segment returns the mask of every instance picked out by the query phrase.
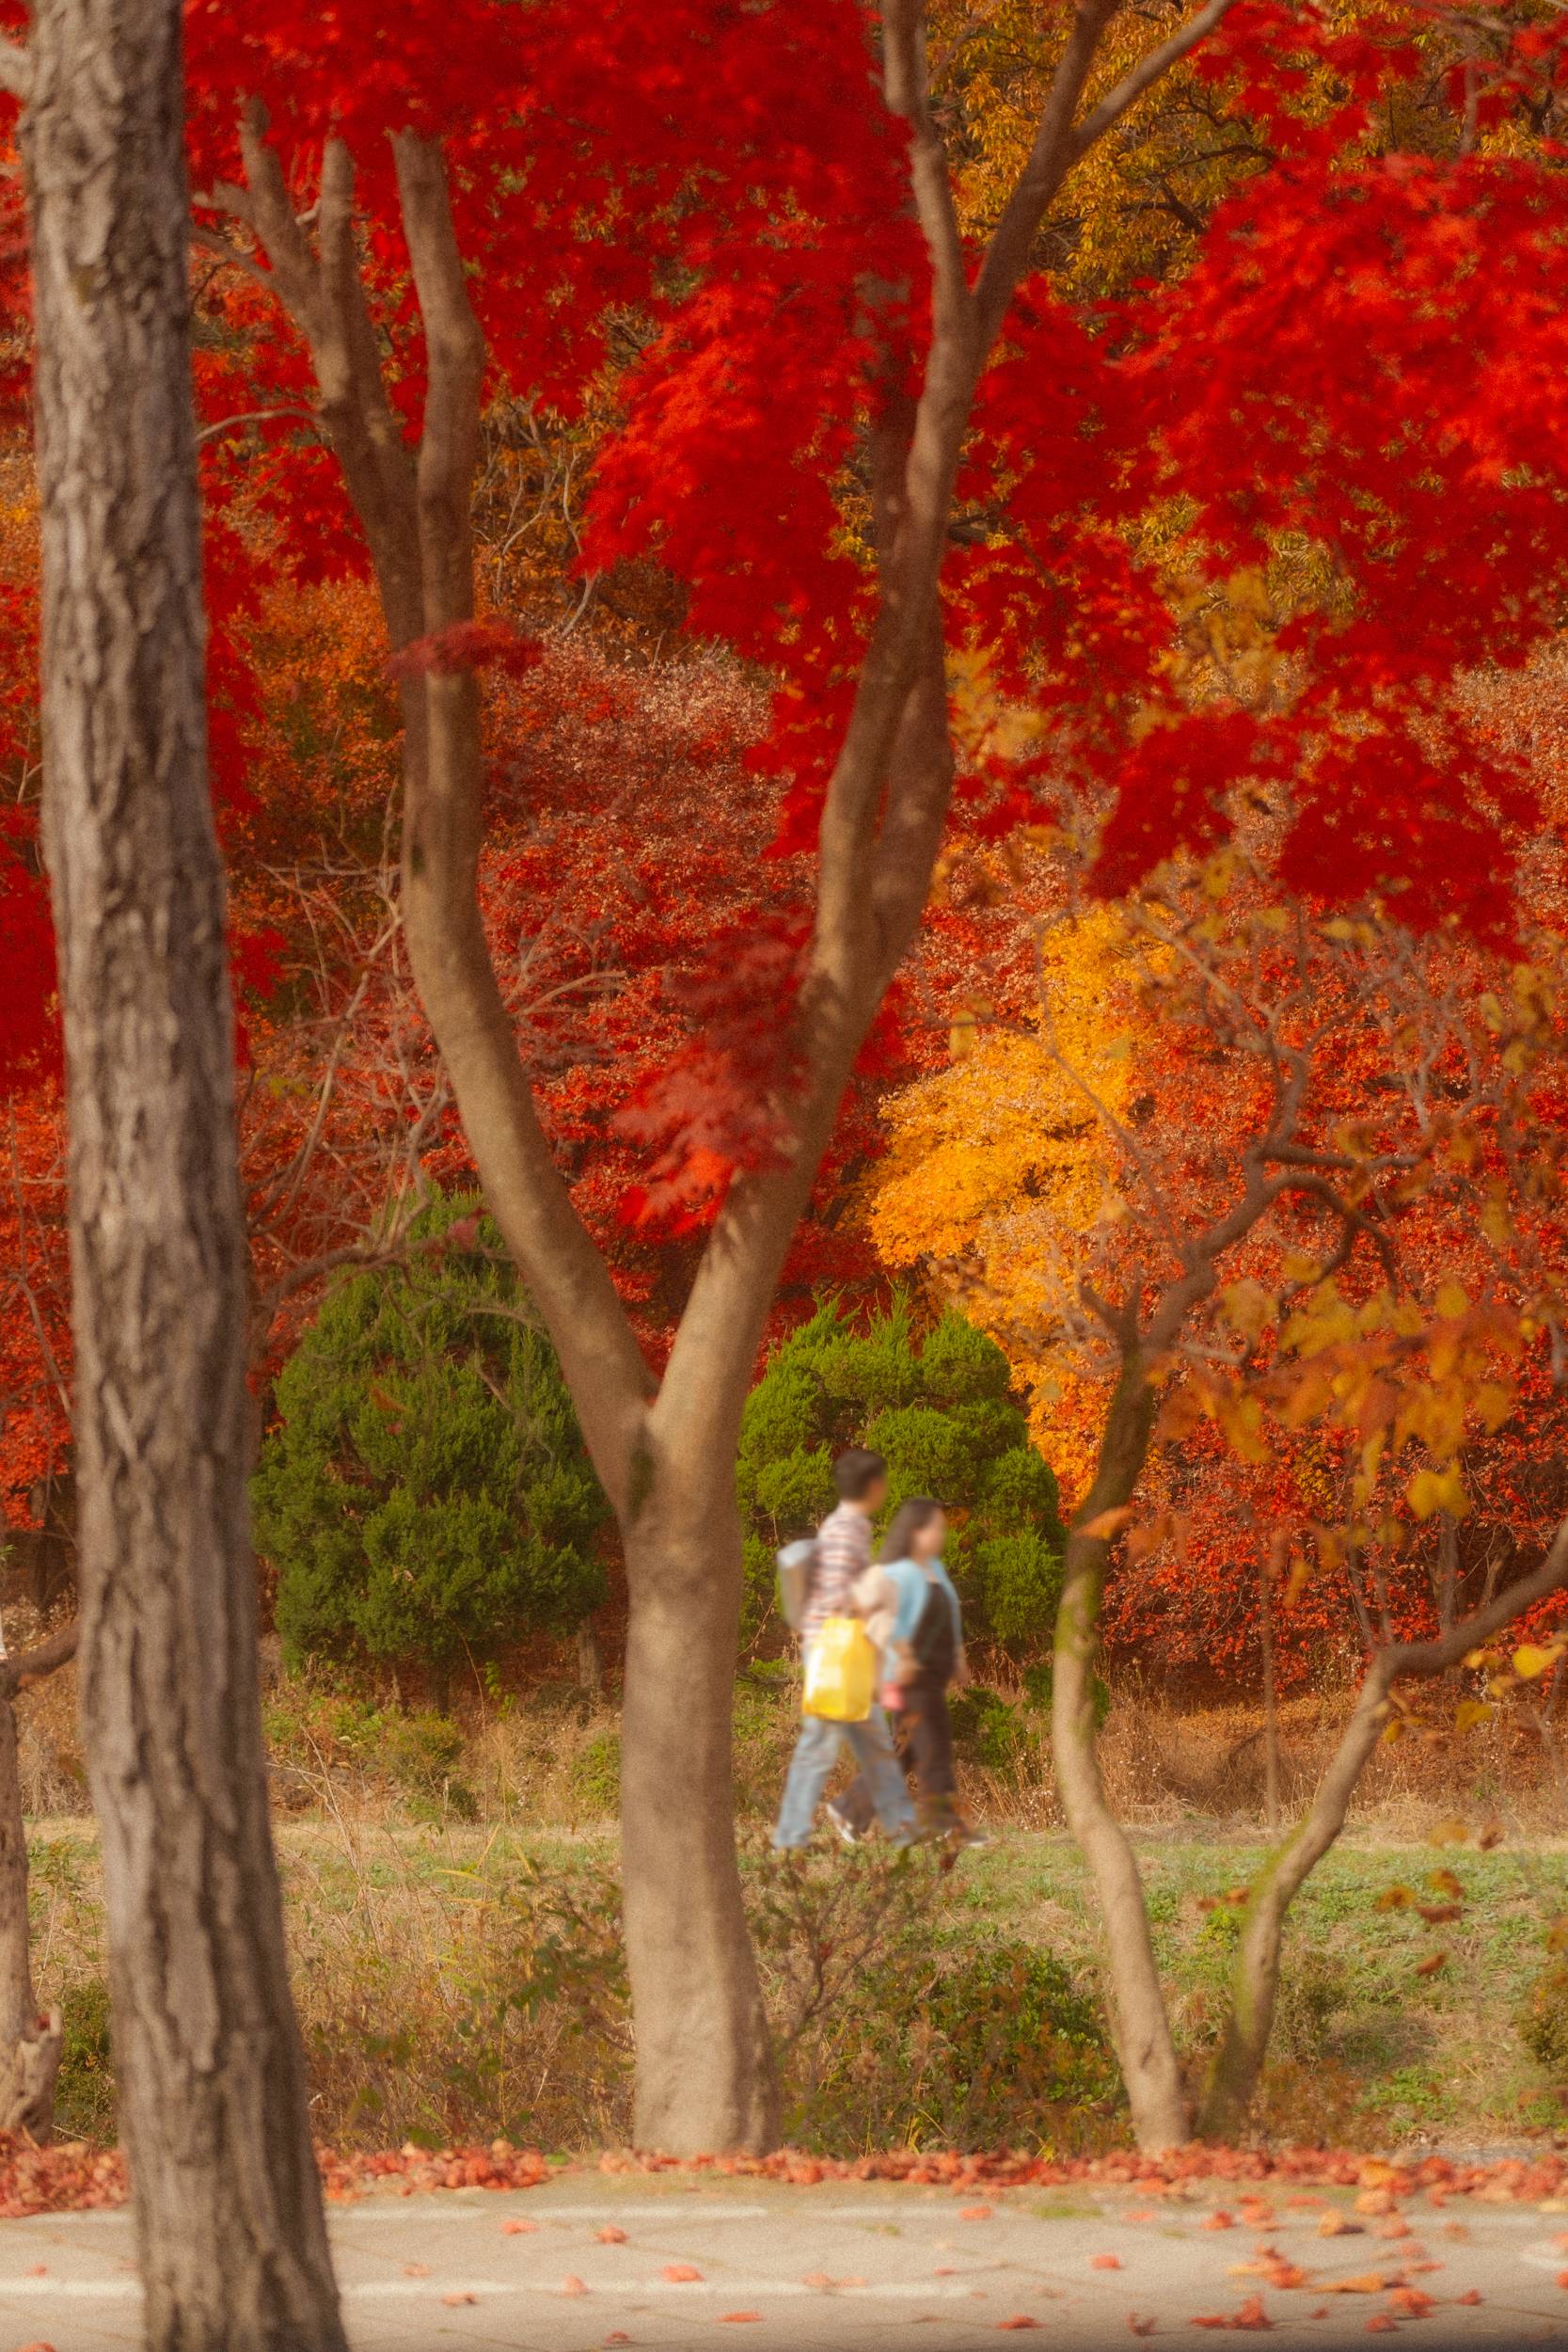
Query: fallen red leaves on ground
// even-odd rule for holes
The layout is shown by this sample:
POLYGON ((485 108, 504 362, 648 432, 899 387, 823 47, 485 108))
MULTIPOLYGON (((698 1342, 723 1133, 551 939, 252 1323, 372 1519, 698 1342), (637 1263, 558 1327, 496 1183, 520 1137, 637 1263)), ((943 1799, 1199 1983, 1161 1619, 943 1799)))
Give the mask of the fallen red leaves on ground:
MULTIPOLYGON (((1568 2155, 1552 2152, 1480 2163, 1430 2154, 1395 2164, 1350 2151, 1282 2148, 1272 2151, 1196 2145, 1157 2156, 1128 2150, 1078 2158, 1046 2158, 1005 2152, 969 2153, 897 2149, 850 2159, 808 2156, 787 2150, 764 2157, 700 2157, 685 2160, 631 2152, 608 2153, 597 2159, 597 2169, 609 2174, 692 2172, 813 2185, 858 2180, 949 2186, 961 2193, 981 2187, 1136 2186, 1146 2197, 1208 2182, 1317 2187, 1364 2187, 1386 2193, 1391 2202, 1422 2192, 1435 2199, 1476 2195, 1489 2202, 1533 2203, 1568 2195, 1568 2155)), ((356 2152, 317 2150, 326 2197, 342 2202, 381 2191, 410 2195, 467 2187, 503 2191, 535 2187, 563 2169, 540 2153, 498 2140, 487 2147, 356 2152)), ((0 2134, 0 2219, 45 2212, 114 2207, 129 2197, 121 2152, 74 2141, 43 2148, 0 2134)))

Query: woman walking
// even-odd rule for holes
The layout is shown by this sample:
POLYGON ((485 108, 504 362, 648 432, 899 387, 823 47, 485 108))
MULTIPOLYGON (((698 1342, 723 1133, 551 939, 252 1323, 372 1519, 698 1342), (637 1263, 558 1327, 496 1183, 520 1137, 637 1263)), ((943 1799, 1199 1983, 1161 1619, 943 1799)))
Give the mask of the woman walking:
MULTIPOLYGON (((896 1720, 914 1768, 923 1830, 929 1836, 953 1838, 969 1847, 990 1842, 967 1823, 958 1807, 948 1688, 968 1681, 959 1598, 941 1557, 947 1527, 943 1506, 932 1497, 914 1497, 898 1506, 879 1549, 878 1559, 856 1582, 854 1599, 881 1658, 882 1704, 896 1720)), ((851 1843, 869 1827, 874 1812, 869 1790, 859 1776, 830 1812, 835 1826, 851 1843)))

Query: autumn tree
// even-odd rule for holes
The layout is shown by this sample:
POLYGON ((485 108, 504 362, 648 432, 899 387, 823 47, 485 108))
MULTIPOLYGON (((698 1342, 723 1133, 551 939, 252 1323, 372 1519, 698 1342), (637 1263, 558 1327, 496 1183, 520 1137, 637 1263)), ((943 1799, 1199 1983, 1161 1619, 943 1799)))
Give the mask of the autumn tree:
POLYGON ((417 9, 399 22, 399 87, 362 103, 335 35, 302 79, 290 35, 207 33, 209 212, 278 303, 309 371, 320 428, 363 529, 397 660, 404 713, 404 916, 414 966, 492 1209, 554 1334, 598 1471, 620 1518, 631 1585, 625 1721, 626 1925, 639 2033, 638 2137, 674 2149, 762 2144, 774 2129, 771 2070, 733 1858, 727 1747, 741 1567, 732 1466, 740 1413, 773 1288, 861 1046, 918 922, 945 819, 951 778, 939 587, 960 455, 979 387, 1049 205, 1077 162, 1226 12, 1216 0, 1087 97, 1110 10, 1084 11, 1069 29, 1032 153, 985 255, 965 256, 927 94, 923 27, 905 10, 881 25, 884 107, 865 105, 866 29, 852 8, 616 21, 590 40, 541 19, 528 87, 483 6, 436 32, 417 9), (734 532, 749 550, 756 614, 740 647, 788 666, 784 612, 806 612, 799 672, 838 745, 824 796, 804 777, 804 809, 819 809, 816 898, 770 987, 771 1017, 711 1015, 703 1052, 672 1073, 662 1118, 677 1135, 702 1102, 720 1210, 657 1383, 554 1167, 483 931, 474 881, 482 844, 479 661, 508 644, 477 612, 470 515, 487 371, 524 367, 561 377, 572 327, 590 336, 611 294, 627 292, 624 225, 635 198, 641 261, 687 260, 696 289, 671 296, 644 274, 636 287, 660 331, 634 396, 622 469, 601 468, 603 546, 616 548, 609 517, 639 508, 673 568, 697 572, 693 624, 718 620, 734 532), (498 243, 497 175, 510 167, 562 225, 551 348, 516 347, 527 261, 498 243), (736 369, 772 389, 766 441, 747 408, 705 403, 705 479, 745 501, 738 516, 667 495, 690 470, 668 401, 736 369), (852 445, 863 451, 869 578, 833 559, 834 486, 852 445), (673 122, 657 97, 673 47, 706 61, 673 122), (465 77, 495 59, 492 104, 476 126, 465 77), (760 95, 791 83, 787 137, 760 95), (695 213, 673 201, 695 167, 705 183, 695 213), (612 168, 584 183, 583 141, 612 168), (793 343, 769 349, 768 327, 784 316, 793 343), (400 354, 393 373, 376 349, 377 326, 400 354), (604 225, 597 244, 574 241, 583 219, 604 225))
POLYGON ((281 1907, 267 1816, 257 1683, 254 1576, 246 1510, 245 1255, 234 1133, 234 1060, 219 866, 208 788, 200 539, 189 353, 188 238, 180 13, 175 6, 44 0, 25 51, 3 50, 6 84, 22 98, 39 352, 35 380, 42 516, 45 822, 66 1046, 81 1536, 83 1719, 103 1848, 117 2048, 150 2341, 192 2347, 341 2346, 283 1944, 281 1907))
POLYGON ((1227 855, 1196 868, 1169 867, 1119 910, 1057 913, 1061 936, 1093 942, 1095 1021, 1060 1020, 1059 952, 1042 941, 1037 1023, 988 1057, 984 1037, 898 1113, 908 1141, 937 1127, 936 1152, 890 1168, 879 1215, 910 1248, 920 1164, 938 1178, 922 1206, 934 1279, 1012 1342, 1041 1385, 1072 1394, 1091 1447, 1069 1531, 1055 1641, 1053 1740, 1061 1802, 1100 1888, 1119 2048, 1139 2138, 1155 2147, 1187 2137, 1193 2122, 1155 1963, 1137 1866, 1099 1774, 1091 1676, 1104 1629, 1107 1578, 1134 1590, 1162 1552, 1192 1544, 1180 1480, 1161 1471, 1208 1426, 1218 1438, 1198 1458, 1212 1490, 1283 1464, 1269 1491, 1286 1607, 1317 1579, 1346 1579, 1361 1608, 1361 1684, 1334 1758, 1305 1816, 1256 1878, 1244 1914, 1233 1997, 1196 2126, 1227 2137, 1243 2122, 1266 2053, 1289 1903, 1338 1833, 1370 1755, 1405 1721, 1403 1684, 1444 1674, 1568 1579, 1568 1537, 1554 1529, 1485 1586, 1424 1574, 1441 1525, 1465 1518, 1494 1434, 1530 1405, 1530 1373, 1550 1365, 1563 1261, 1560 1083, 1565 1035, 1543 967, 1496 960, 1490 974, 1374 916, 1328 915, 1278 901, 1263 881, 1271 862, 1227 855), (964 1152, 944 1122, 968 1101, 983 1189, 964 1200, 964 1152), (983 1180, 1009 1148, 1031 1184, 986 1202, 983 1180), (1001 1076, 1009 1116, 999 1142, 985 1133, 986 1104, 1001 1076), (1291 1477, 1291 1447, 1308 1447, 1338 1474, 1291 1477))

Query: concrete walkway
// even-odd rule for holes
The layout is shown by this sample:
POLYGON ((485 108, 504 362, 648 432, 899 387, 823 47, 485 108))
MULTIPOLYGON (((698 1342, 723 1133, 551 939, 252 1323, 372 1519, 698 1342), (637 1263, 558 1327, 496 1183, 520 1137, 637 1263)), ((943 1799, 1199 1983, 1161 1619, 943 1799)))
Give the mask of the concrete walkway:
MULTIPOLYGON (((1279 2346, 1362 2344, 1368 2333, 1411 2333, 1423 2347, 1568 2343, 1568 2211, 1457 2200, 1437 2208, 1417 2197, 1393 2215, 1359 2213, 1354 2191, 1249 2193, 1215 2183, 1153 2198, 1140 2190, 989 2191, 982 2201, 943 2189, 836 2184, 804 2189, 738 2181, 608 2176, 581 2171, 522 2193, 380 2196, 332 2212, 330 2227, 355 2352, 435 2352, 445 2345, 586 2352, 604 2346, 688 2347, 740 2342, 803 2352, 887 2344, 915 2329, 921 2352, 969 2352, 1004 2332, 1036 2331, 1071 2352, 1148 2337, 1197 2344, 1193 2322, 1273 2334, 1279 2346)), ((139 2344, 139 2296, 128 2214, 49 2216, 0 2223, 0 2351, 103 2352, 139 2344)))

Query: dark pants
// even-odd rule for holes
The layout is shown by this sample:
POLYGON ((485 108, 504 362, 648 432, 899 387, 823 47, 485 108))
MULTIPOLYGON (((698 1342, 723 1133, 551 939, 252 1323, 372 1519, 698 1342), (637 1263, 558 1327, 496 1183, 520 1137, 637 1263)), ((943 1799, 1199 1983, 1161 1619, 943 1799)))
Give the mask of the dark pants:
MULTIPOLYGON (((923 1821, 931 1826, 949 1826, 957 1818, 956 1797, 957 1786, 951 1724, 944 1683, 921 1676, 904 1686, 896 1733, 899 1755, 917 1786, 923 1821)), ((864 1775, 859 1773, 836 1803, 836 1809, 861 1836, 867 1834, 877 1815, 864 1775)))

